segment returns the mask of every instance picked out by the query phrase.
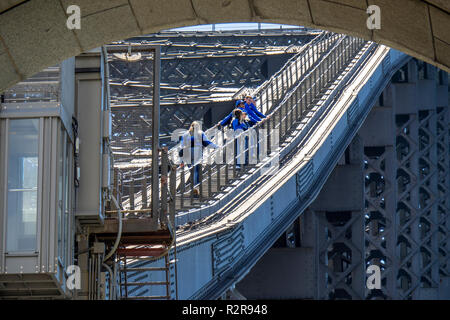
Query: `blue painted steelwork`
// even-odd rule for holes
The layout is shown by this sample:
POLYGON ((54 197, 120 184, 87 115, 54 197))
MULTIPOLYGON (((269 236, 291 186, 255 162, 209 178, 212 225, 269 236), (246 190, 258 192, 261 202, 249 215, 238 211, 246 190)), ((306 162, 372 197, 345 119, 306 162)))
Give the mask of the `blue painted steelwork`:
POLYGON ((248 271, 272 244, 315 198, 348 144, 359 129, 377 98, 397 69, 410 58, 401 52, 370 44, 343 74, 343 78, 327 97, 318 102, 326 107, 314 108, 310 126, 305 126, 281 153, 280 159, 288 158, 276 175, 271 177, 260 176, 251 183, 243 184, 243 188, 255 188, 250 192, 239 192, 229 204, 213 214, 222 214, 222 218, 202 228, 181 232, 178 236, 177 254, 178 260, 178 299, 216 299, 225 291, 245 276, 248 271), (352 92, 345 91, 350 87, 352 92))

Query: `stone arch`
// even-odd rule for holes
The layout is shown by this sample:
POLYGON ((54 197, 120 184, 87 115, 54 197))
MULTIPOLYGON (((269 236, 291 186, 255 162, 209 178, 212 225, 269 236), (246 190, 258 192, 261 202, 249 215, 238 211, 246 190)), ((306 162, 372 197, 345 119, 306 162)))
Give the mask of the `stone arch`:
POLYGON ((441 68, 446 71, 450 71, 450 3, 446 0, 251 0, 58 0, 3 0, 0 5, 0 69, 2 73, 0 80, 0 91, 30 76, 46 67, 83 52, 113 41, 176 27, 209 23, 238 22, 267 22, 300 25, 338 32, 360 37, 393 47, 441 68), (71 4, 79 5, 81 9, 81 30, 69 30, 66 26, 67 17, 66 8, 71 4), (381 30, 368 30, 366 23, 368 16, 367 7, 374 4, 381 8, 381 30))

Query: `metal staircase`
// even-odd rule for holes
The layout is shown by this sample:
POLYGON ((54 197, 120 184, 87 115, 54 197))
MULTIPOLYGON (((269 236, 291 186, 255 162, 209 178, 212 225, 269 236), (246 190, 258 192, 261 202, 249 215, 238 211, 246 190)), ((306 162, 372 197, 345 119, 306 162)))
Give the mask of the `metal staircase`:
MULTIPOLYGON (((376 46, 360 39, 323 32, 268 81, 251 93, 258 98, 259 108, 271 118, 266 121, 258 124, 256 128, 267 130, 269 136, 268 147, 264 155, 256 165, 236 166, 235 159, 225 159, 224 163, 216 163, 211 160, 214 154, 206 152, 200 164, 200 182, 198 186, 192 183, 193 169, 176 165, 177 148, 169 150, 163 147, 160 158, 160 186, 161 208, 160 217, 173 216, 172 226, 177 230, 176 234, 186 242, 190 233, 208 229, 211 224, 227 218, 227 212, 236 207, 233 200, 246 188, 254 186, 255 191, 269 177, 262 175, 262 169, 278 157, 282 166, 297 150, 300 141, 320 123, 320 119, 328 112, 330 103, 340 93, 356 71, 360 63, 371 54, 376 46), (199 188, 198 196, 194 195, 194 188, 199 188)), ((178 298, 177 282, 176 249, 160 257, 163 247, 137 241, 131 242, 124 241, 117 251, 117 260, 120 265, 120 291, 122 299, 163 299, 178 298)), ((152 187, 140 182, 137 176, 131 179, 131 186, 128 190, 129 196, 120 203, 130 217, 139 218, 149 206, 146 200, 152 192, 152 187)), ((219 262, 222 245, 217 246, 213 275, 220 275, 218 268, 224 264, 219 262)), ((226 132, 211 128, 205 133, 215 140, 226 132)), ((225 259, 230 263, 238 259, 233 250, 225 254, 232 254, 225 259)), ((142 181, 147 181, 143 171, 137 174, 143 176, 142 181)), ((241 239, 242 230, 235 236, 241 239)), ((240 248, 244 249, 245 244, 241 241, 240 248)))

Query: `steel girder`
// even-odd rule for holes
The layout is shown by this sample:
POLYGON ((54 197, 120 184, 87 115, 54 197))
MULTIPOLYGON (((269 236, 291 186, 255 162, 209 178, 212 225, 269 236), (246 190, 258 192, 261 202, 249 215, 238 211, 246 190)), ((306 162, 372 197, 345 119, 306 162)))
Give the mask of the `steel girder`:
POLYGON ((384 123, 386 130, 394 132, 390 142, 377 146, 365 146, 366 204, 366 263, 380 265, 382 272, 382 285, 380 290, 367 291, 367 298, 402 299, 421 299, 438 298, 438 291, 444 277, 448 277, 448 238, 449 234, 448 215, 449 189, 448 160, 448 106, 426 105, 412 101, 400 101, 396 93, 396 89, 400 91, 412 84, 417 85, 417 90, 425 90, 428 80, 435 91, 436 81, 418 78, 416 62, 412 61, 402 71, 408 70, 411 76, 393 76, 396 82, 402 79, 404 83, 394 84, 385 94, 383 108, 391 108, 393 123, 384 123))

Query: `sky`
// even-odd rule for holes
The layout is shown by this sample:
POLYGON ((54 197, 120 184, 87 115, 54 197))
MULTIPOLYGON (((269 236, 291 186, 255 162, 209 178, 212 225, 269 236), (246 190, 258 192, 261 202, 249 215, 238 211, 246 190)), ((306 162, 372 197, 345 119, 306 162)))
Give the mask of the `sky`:
MULTIPOLYGON (((224 23, 220 24, 216 24, 212 25, 212 24, 192 26, 172 29, 170 30, 174 31, 212 31, 214 27, 216 31, 237 30, 253 30, 258 29, 259 25, 258 23, 224 23)), ((261 29, 286 29, 299 28, 299 26, 285 25, 269 23, 261 23, 260 26, 261 29)))

